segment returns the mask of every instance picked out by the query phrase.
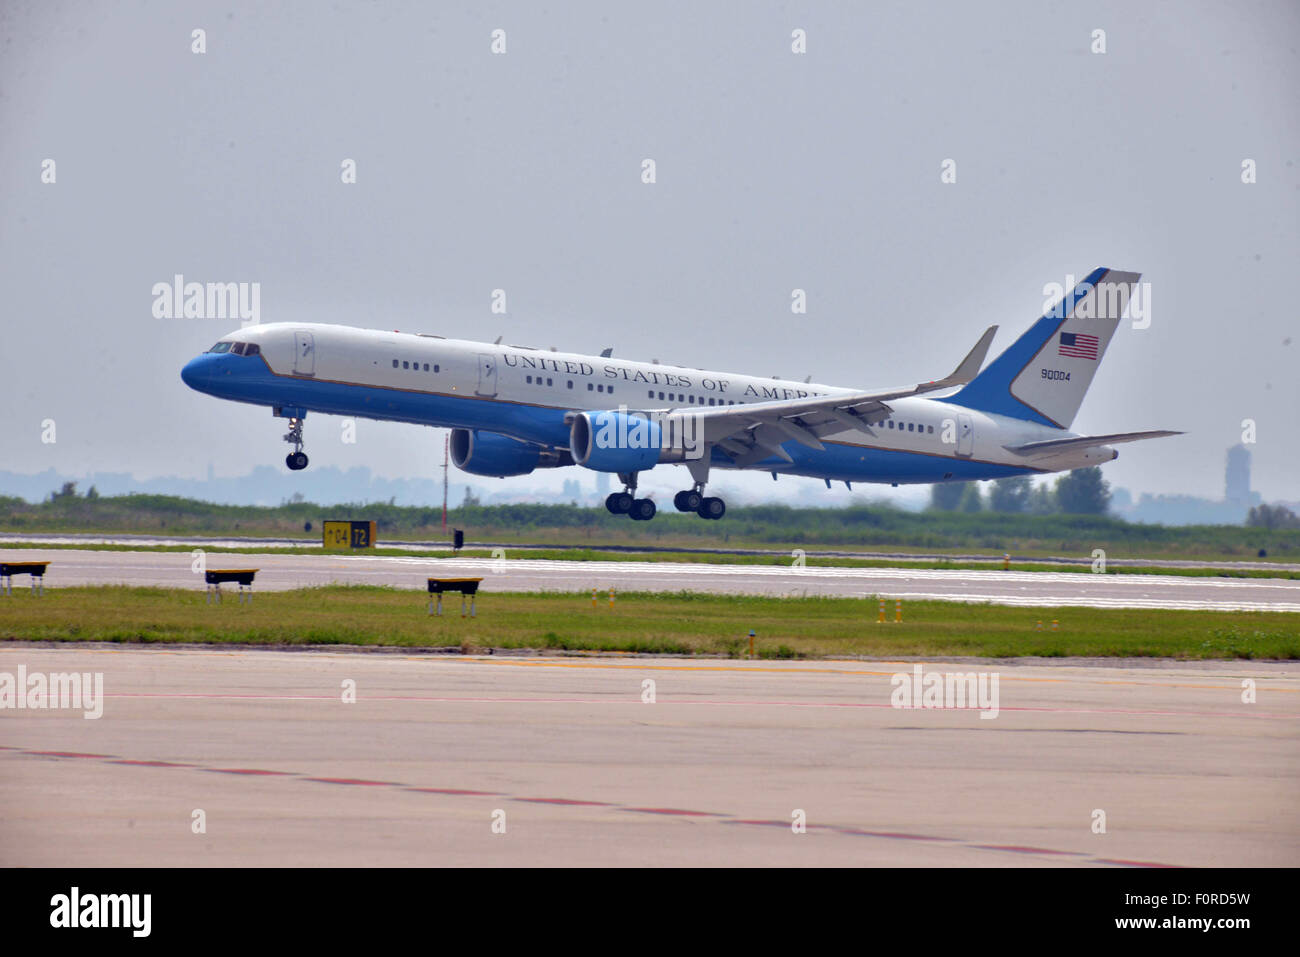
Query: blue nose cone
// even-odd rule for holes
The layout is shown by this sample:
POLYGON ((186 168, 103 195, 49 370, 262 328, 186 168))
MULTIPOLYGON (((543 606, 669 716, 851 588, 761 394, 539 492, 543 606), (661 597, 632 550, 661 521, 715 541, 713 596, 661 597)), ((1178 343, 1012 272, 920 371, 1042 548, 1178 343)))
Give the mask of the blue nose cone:
POLYGON ((210 382, 212 371, 210 357, 205 354, 191 360, 181 369, 181 377, 184 383, 190 387, 199 391, 205 391, 205 386, 210 382))

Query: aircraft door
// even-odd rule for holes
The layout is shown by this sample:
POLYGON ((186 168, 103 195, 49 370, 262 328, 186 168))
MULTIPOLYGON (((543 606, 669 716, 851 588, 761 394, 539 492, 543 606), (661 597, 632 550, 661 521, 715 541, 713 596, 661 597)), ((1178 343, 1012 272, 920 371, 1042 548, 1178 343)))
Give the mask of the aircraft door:
POLYGON ((973 425, 970 415, 963 413, 958 415, 958 438, 956 454, 965 457, 971 456, 973 451, 973 425))
POLYGON ((314 376, 314 364, 315 358, 313 333, 299 330, 294 332, 295 348, 295 354, 293 370, 295 375, 314 376))
POLYGON ((495 356, 488 354, 478 354, 478 383, 476 394, 489 397, 497 395, 497 365, 495 356))

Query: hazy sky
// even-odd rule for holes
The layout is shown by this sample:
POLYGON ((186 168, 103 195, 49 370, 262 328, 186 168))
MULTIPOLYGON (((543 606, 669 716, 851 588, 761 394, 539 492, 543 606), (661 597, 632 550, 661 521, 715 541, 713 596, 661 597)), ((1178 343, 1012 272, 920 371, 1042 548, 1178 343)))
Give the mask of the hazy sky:
MULTIPOLYGON (((611 344, 619 356, 869 388, 946 375, 989 323, 1001 324, 995 354, 1042 313, 1044 286, 1104 265, 1141 271, 1151 286, 1151 327, 1121 326, 1073 427, 1095 433, 1171 427, 1189 435, 1124 447, 1106 476, 1131 490, 1222 495, 1224 451, 1255 420, 1254 484, 1268 499, 1300 499, 1300 333, 1291 281, 1300 273, 1300 3, 508 3, 7 3, 0 4, 0 281, 2 292, 0 469, 193 475, 242 473, 289 451, 269 410, 220 402, 183 386, 179 367, 238 323, 153 317, 151 287, 181 272, 187 280, 261 283, 261 321, 324 321, 596 352, 611 344), (808 315, 791 314, 792 289, 807 289, 808 315), (492 289, 507 290, 508 315, 490 313, 492 289), (340 163, 356 160, 357 183, 341 183, 340 163), (957 183, 940 183, 941 163, 956 160, 957 183), (791 53, 794 29, 807 31, 807 54, 791 53), (644 158, 656 160, 657 183, 640 182, 644 158), (191 53, 193 29, 205 29, 207 53, 191 53), (491 53, 492 30, 505 30, 506 54, 491 53), (1106 53, 1091 53, 1093 30, 1105 29, 1106 53), (43 160, 55 159, 56 183, 41 183, 43 160), (1242 183, 1243 160, 1255 160, 1257 183, 1242 183), (57 442, 41 442, 44 419, 55 420, 57 442)), ((383 475, 435 474, 443 456, 440 431, 361 421, 355 446, 342 443, 338 419, 309 416, 306 447, 315 465, 367 465, 383 475)), ((684 488, 684 470, 663 467, 654 484, 684 488)))

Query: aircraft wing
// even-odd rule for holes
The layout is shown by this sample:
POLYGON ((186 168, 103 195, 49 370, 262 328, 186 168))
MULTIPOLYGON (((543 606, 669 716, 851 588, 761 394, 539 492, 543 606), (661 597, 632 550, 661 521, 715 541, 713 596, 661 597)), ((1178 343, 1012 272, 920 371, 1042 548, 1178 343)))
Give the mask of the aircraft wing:
POLYGON ((1067 438, 1032 442, 1017 446, 1004 446, 1008 451, 1025 456, 1038 456, 1088 448, 1183 434, 1177 431, 1158 430, 1150 431, 1067 438))
POLYGON ((891 400, 964 385, 978 374, 997 328, 991 326, 953 372, 944 378, 907 387, 877 391, 801 398, 704 409, 677 410, 697 420, 703 443, 724 448, 742 468, 774 455, 790 460, 780 443, 791 440, 821 451, 820 436, 851 428, 874 436, 871 426, 885 419, 892 410, 887 403, 891 400))

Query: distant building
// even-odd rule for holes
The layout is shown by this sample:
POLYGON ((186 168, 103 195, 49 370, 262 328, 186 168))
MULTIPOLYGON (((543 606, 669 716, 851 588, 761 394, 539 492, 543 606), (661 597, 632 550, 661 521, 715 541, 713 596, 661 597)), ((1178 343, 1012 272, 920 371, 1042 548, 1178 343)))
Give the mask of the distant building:
POLYGON ((1124 489, 1116 489, 1112 499, 1112 510, 1114 514, 1129 521, 1170 525, 1203 524, 1240 524, 1244 522, 1251 507, 1260 504, 1262 497, 1250 488, 1251 453, 1244 445, 1238 444, 1226 450, 1225 493, 1222 502, 1185 495, 1154 495, 1144 492, 1135 503, 1124 489))
POLYGON ((1237 505, 1247 506, 1252 504, 1251 481, 1251 454, 1242 443, 1228 448, 1226 455, 1225 482, 1225 501, 1237 505))

